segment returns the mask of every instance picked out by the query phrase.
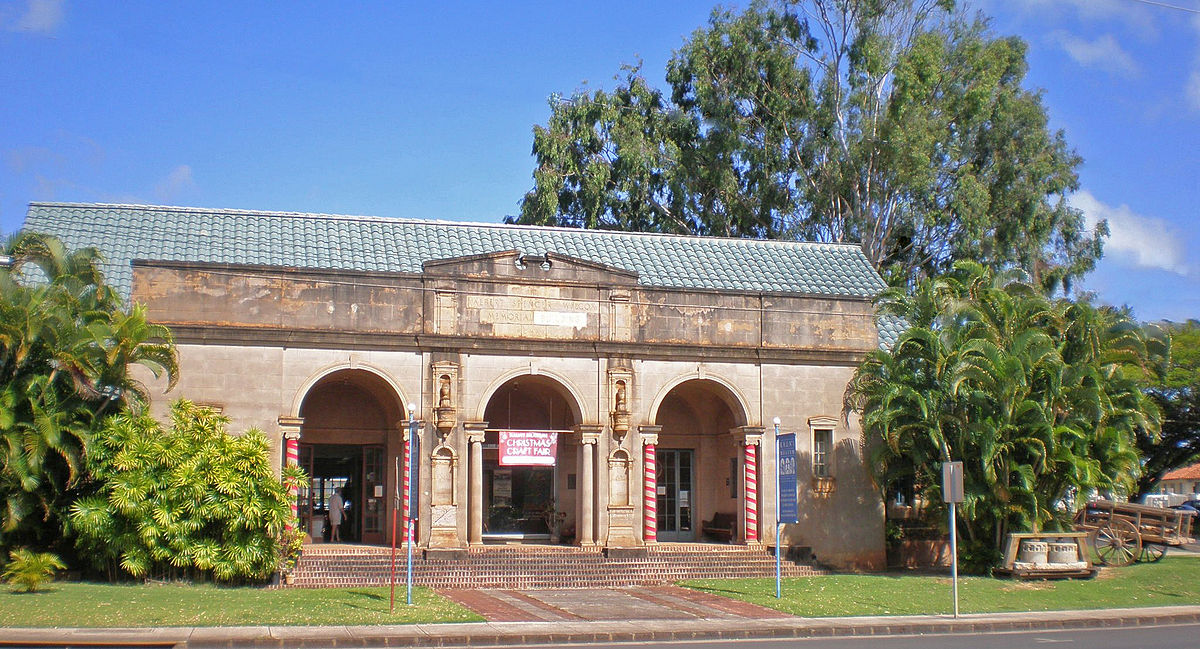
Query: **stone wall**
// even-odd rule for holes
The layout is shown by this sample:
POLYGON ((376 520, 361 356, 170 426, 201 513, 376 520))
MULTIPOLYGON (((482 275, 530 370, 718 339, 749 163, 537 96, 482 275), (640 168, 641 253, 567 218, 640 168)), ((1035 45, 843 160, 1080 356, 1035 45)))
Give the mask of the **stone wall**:
MULTIPOLYGON (((642 451, 637 429, 658 423, 663 402, 682 384, 700 380, 728 409, 738 427, 764 428, 760 454, 760 539, 774 543, 774 416, 782 420, 782 432, 796 432, 800 463, 800 524, 786 526, 786 544, 811 547, 820 561, 844 567, 883 568, 883 508, 862 461, 857 423, 841 420, 842 393, 861 355, 877 345, 870 304, 865 300, 793 295, 706 292, 641 287, 628 271, 555 255, 548 264, 518 263, 514 252, 427 263, 424 276, 135 261, 133 298, 147 306, 151 320, 172 326, 180 342, 181 380, 173 396, 221 406, 237 431, 256 426, 271 435, 277 464, 282 462, 281 416, 296 417, 307 393, 321 378, 343 369, 370 372, 390 386, 400 416, 388 448, 399 448, 404 404, 415 403, 422 426, 423 451, 434 449, 433 421, 439 386, 435 363, 453 367, 457 424, 446 440, 460 463, 452 481, 456 502, 467 504, 469 442, 464 423, 482 421, 490 396, 508 380, 528 374, 549 377, 569 395, 580 423, 599 433, 595 443, 594 538, 602 544, 609 536, 609 458, 630 458, 629 492, 640 541, 642 451), (816 495, 811 479, 811 420, 834 419, 833 492, 816 495), (613 376, 626 376, 630 434, 618 442, 609 419, 614 407, 613 376)), ((738 505, 724 480, 730 457, 738 457, 741 438, 716 429, 696 436, 664 436, 673 444, 695 444, 704 484, 696 484, 697 518, 738 505)), ((453 538, 465 544, 470 530, 467 507, 458 507, 453 538)), ((577 434, 560 445, 578 464, 584 453, 577 434)), ((420 482, 429 508, 430 464, 424 461, 420 482)), ((565 508, 573 518, 580 516, 582 486, 565 508)), ((430 540, 429 516, 421 516, 421 539, 430 540)), ((166 399, 158 399, 154 411, 164 412, 166 399)))

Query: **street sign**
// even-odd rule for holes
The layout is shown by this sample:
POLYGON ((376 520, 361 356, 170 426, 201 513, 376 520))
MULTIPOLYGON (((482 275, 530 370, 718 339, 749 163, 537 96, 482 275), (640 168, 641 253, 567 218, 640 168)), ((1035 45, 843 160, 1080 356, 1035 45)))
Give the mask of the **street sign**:
POLYGON ((956 504, 964 502, 963 462, 959 461, 947 461, 942 464, 943 472, 943 501, 949 504, 949 526, 952 561, 951 569, 952 575, 952 592, 954 612, 954 618, 958 619, 959 611, 957 556, 956 504))
POLYGON ((778 498, 779 523, 798 523, 797 476, 797 463, 795 433, 777 434, 778 498))
POLYGON ((964 502, 963 464, 961 461, 950 462, 948 461, 943 463, 943 501, 947 503, 960 503, 964 502))

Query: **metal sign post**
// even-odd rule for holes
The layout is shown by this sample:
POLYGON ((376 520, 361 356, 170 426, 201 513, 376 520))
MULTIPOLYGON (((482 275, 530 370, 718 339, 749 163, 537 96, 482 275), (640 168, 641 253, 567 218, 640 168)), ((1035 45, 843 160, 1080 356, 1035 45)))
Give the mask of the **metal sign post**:
POLYGON ((774 418, 776 445, 777 492, 775 501, 776 505, 776 596, 778 600, 782 597, 781 579, 781 534, 784 523, 798 523, 797 480, 797 467, 795 437, 795 433, 779 434, 780 418, 774 418))
POLYGON ((952 559, 952 586, 953 594, 954 618, 958 618, 959 614, 958 582, 957 577, 956 510, 956 504, 964 501, 963 468, 962 462, 948 462, 943 462, 943 501, 949 504, 949 525, 952 559))
POLYGON ((407 471, 410 479, 407 500, 408 515, 406 521, 407 553, 407 576, 406 580, 407 604, 412 606, 413 558, 413 538, 414 527, 413 522, 416 517, 418 500, 414 495, 417 491, 417 471, 420 465, 415 462, 419 447, 417 432, 417 421, 415 417, 415 405, 410 404, 409 409, 410 418, 409 441, 407 471))
POLYGON ((401 493, 400 486, 403 476, 400 458, 396 457, 395 467, 394 492, 392 514, 391 536, 390 589, 390 612, 394 613, 395 588, 396 576, 396 556, 397 542, 396 538, 398 513, 401 507, 401 493))

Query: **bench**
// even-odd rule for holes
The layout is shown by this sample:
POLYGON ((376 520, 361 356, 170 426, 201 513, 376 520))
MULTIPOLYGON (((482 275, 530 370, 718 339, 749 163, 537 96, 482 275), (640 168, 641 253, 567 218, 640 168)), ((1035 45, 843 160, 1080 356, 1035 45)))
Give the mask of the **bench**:
POLYGON ((717 540, 722 540, 728 542, 732 541, 736 533, 736 526, 737 520, 735 514, 718 512, 714 514, 712 519, 707 521, 702 521, 701 530, 704 535, 709 536, 717 540))

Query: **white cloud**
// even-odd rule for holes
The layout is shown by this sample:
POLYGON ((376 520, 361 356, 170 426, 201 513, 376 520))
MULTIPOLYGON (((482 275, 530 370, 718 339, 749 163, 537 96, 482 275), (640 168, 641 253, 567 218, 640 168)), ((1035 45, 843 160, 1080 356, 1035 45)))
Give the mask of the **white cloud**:
POLYGON ((1070 57, 1081 65, 1100 69, 1111 73, 1130 77, 1138 75, 1140 70, 1130 54, 1124 50, 1113 35, 1107 33, 1092 41, 1084 39, 1062 30, 1057 30, 1051 34, 1051 39, 1067 52, 1070 57))
POLYGON ((51 34, 55 32, 62 22, 65 16, 63 0, 29 0, 25 12, 16 22, 12 29, 17 31, 47 34, 51 34))
POLYGON ((1188 275, 1189 269, 1185 262, 1185 252, 1179 235, 1171 225, 1163 219, 1140 215, 1124 204, 1114 208, 1102 202, 1087 190, 1080 190, 1069 197, 1069 204, 1082 211, 1089 228, 1095 226, 1101 220, 1107 221, 1110 233, 1104 248, 1105 253, 1139 267, 1160 269, 1184 276, 1188 275))
POLYGON ((1107 22, 1112 25, 1118 25, 1124 29, 1130 29, 1142 39, 1153 40, 1158 37, 1159 32, 1154 13, 1149 6, 1127 0, 987 0, 982 3, 992 13, 999 11, 1013 12, 1039 22, 1045 21, 1048 16, 1058 17, 1065 13, 1077 16, 1081 19, 1091 23, 1107 22))
POLYGON ((194 187, 192 168, 185 164, 176 167, 161 181, 155 186, 155 194, 161 201, 172 201, 180 194, 194 187))

